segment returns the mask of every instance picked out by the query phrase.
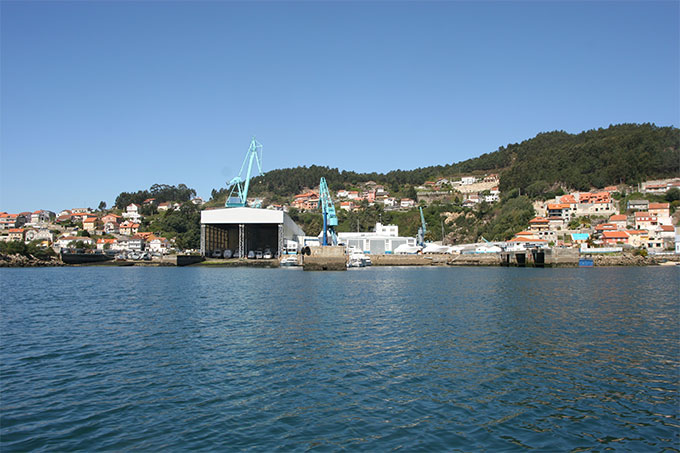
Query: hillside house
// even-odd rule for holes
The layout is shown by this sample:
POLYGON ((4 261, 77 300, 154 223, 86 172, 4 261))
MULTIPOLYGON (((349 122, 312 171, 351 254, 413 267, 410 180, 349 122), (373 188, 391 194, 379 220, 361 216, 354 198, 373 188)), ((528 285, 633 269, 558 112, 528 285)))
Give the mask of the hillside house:
POLYGON ((640 211, 647 211, 649 207, 649 201, 647 200, 629 200, 627 203, 627 210, 640 211))
POLYGON ((162 237, 151 237, 147 242, 150 251, 165 254, 167 254, 170 244, 166 238, 162 237))
POLYGON ((83 220, 83 228, 87 231, 91 233, 92 233, 101 225, 100 220, 96 217, 88 217, 83 220))
POLYGON ((411 208, 415 206, 415 200, 408 198, 402 198, 400 202, 400 207, 403 208, 411 208))
POLYGON ((48 230, 50 229, 45 228, 37 229, 33 228, 31 229, 26 229, 25 234, 25 241, 28 242, 37 240, 40 241, 45 241, 50 244, 53 241, 54 237, 53 233, 48 230))
POLYGON ((541 217, 537 217, 530 220, 529 223, 529 230, 533 232, 546 231, 550 229, 549 222, 548 218, 541 217))
POLYGON ((547 207, 547 211, 548 217, 559 217, 566 221, 570 221, 573 210, 571 204, 567 203, 549 203, 547 207))
POLYGON ((644 187, 643 190, 646 193, 659 194, 663 194, 667 191, 669 187, 666 183, 663 183, 659 184, 649 184, 644 187))
POLYGON ((342 201, 340 205, 340 209, 347 210, 345 211, 350 211, 354 210, 355 206, 354 202, 352 201, 342 201))
POLYGON ((103 229, 106 234, 115 234, 119 233, 120 229, 120 225, 118 222, 114 221, 109 221, 105 223, 103 229))
POLYGON ((657 217, 652 215, 648 212, 639 212, 641 211, 635 213, 635 229, 641 230, 646 230, 650 231, 658 226, 658 222, 657 217))
POLYGON ((552 217, 548 217, 549 225, 550 230, 556 231, 557 230, 561 230, 566 228, 566 224, 564 219, 562 217, 554 216, 552 217))
POLYGON ((640 247, 646 247, 648 239, 648 234, 649 234, 647 230, 630 230, 630 229, 625 231, 629 234, 628 240, 628 244, 633 247, 639 248, 640 247))
POLYGON ((97 250, 101 250, 101 251, 110 249, 114 249, 115 251, 115 246, 118 242, 117 239, 113 238, 101 238, 97 240, 96 245, 97 250))
POLYGON ((26 222, 26 217, 19 214, 12 214, 4 213, 0 215, 0 229, 4 229, 19 228, 23 226, 26 222))
POLYGON ((397 206, 397 202, 396 198, 392 197, 384 197, 383 200, 382 200, 385 207, 395 207, 397 206))
POLYGON ((134 203, 132 203, 126 207, 126 212, 123 213, 123 217, 134 222, 140 222, 143 217, 140 212, 141 210, 141 206, 134 203))
POLYGON ((137 233, 140 226, 138 223, 135 223, 131 221, 126 221, 121 224, 119 228, 120 234, 125 235, 131 236, 137 233))
POLYGON ((657 217, 657 220, 660 225, 672 225, 672 221, 670 213, 670 203, 649 203, 648 212, 652 215, 657 217))
POLYGON ((314 210, 318 208, 319 199, 319 195, 314 192, 306 192, 308 193, 299 194, 295 196, 291 206, 301 211, 314 210))
POLYGON ((86 245, 94 245, 94 241, 91 237, 70 236, 66 236, 58 239, 56 243, 58 247, 62 248, 66 248, 75 246, 75 243, 79 241, 86 245))
POLYGON ((115 222, 119 224, 122 218, 122 217, 118 215, 114 214, 111 213, 106 215, 101 218, 102 223, 115 222))
POLYGON ((611 215, 608 221, 611 224, 616 225, 617 229, 622 230, 626 229, 628 220, 626 215, 621 214, 611 215))
POLYGON ((625 231, 604 231, 602 234, 602 242, 607 245, 611 245, 624 244, 628 243, 629 234, 625 231))
POLYGON ((139 214, 140 212, 141 206, 134 203, 132 203, 126 207, 126 212, 128 213, 132 213, 139 214))
POLYGON ((31 224, 36 225, 45 224, 49 223, 56 218, 56 214, 54 212, 45 210, 37 210, 31 214, 30 221, 31 224))
POLYGON ((172 209, 172 203, 168 202, 163 202, 158 205, 157 210, 160 212, 164 212, 169 210, 172 209))
POLYGON ((23 228, 10 228, 8 231, 8 240, 11 241, 19 241, 23 242, 25 239, 25 229, 23 228))

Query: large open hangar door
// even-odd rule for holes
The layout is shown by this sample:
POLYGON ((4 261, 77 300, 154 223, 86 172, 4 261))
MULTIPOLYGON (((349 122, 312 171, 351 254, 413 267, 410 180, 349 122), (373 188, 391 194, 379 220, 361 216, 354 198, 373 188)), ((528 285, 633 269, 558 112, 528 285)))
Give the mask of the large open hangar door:
POLYGON ((223 252, 225 249, 229 249, 233 252, 239 248, 239 225, 225 224, 214 224, 212 225, 205 225, 205 256, 211 256, 214 251, 218 250, 223 252))
POLYGON ((274 256, 279 256, 279 233, 280 229, 278 225, 274 224, 248 224, 243 226, 245 227, 245 252, 270 249, 270 250, 274 256))

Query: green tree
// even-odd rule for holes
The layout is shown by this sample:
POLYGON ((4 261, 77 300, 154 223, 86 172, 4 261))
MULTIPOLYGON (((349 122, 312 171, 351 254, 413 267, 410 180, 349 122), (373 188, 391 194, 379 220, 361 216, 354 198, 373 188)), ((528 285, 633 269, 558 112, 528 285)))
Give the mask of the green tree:
POLYGON ((677 201, 680 200, 680 189, 676 188, 670 188, 666 193, 665 197, 666 201, 671 202, 677 201))

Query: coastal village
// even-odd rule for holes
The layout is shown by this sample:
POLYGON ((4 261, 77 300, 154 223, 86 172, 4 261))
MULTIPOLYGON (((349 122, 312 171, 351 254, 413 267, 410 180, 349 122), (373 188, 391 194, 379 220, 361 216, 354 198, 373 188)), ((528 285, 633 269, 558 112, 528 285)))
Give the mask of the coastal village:
MULTIPOLYGON (((576 248, 582 253, 617 253, 626 250, 644 254, 680 254, 680 238, 675 207, 669 202, 648 200, 662 198, 670 191, 680 191, 680 178, 644 182, 637 187, 611 186, 584 192, 565 193, 550 199, 533 201, 535 216, 508 241, 467 244, 447 243, 446 237, 437 242, 437 247, 422 247, 414 253, 461 253, 474 254, 535 248, 576 248), (624 196, 632 193, 641 194, 640 200, 624 196)), ((169 201, 157 203, 156 198, 147 198, 141 204, 131 203, 123 209, 70 208, 57 212, 42 210, 14 213, 0 212, 0 241, 29 243, 44 249, 50 248, 57 253, 73 250, 150 260, 170 254, 198 252, 179 247, 175 239, 164 237, 163 232, 147 230, 143 227, 145 212, 157 215, 182 209, 182 203, 169 201)), ((497 174, 463 176, 458 178, 439 178, 414 187, 415 197, 393 197, 384 186, 371 181, 354 188, 337 190, 332 194, 338 211, 357 212, 378 205, 386 211, 412 211, 440 201, 453 201, 463 208, 463 212, 442 214, 442 221, 448 224, 485 204, 491 205, 500 201, 499 178, 497 174)), ((306 190, 292 197, 288 203, 278 204, 255 198, 249 199, 249 205, 262 205, 262 209, 278 211, 317 212, 319 208, 319 188, 306 190)), ((373 232, 358 232, 362 238, 387 237, 394 239, 380 246, 378 253, 400 253, 395 245, 401 244, 397 226, 378 224, 373 232)), ((307 241, 318 238, 315 231, 308 231, 291 250, 287 245, 278 255, 297 252, 307 241)), ((216 209, 198 196, 188 201, 197 209, 216 209)), ((357 233, 344 233, 346 243, 357 238, 357 233)), ((370 247, 365 253, 375 253, 370 247)))

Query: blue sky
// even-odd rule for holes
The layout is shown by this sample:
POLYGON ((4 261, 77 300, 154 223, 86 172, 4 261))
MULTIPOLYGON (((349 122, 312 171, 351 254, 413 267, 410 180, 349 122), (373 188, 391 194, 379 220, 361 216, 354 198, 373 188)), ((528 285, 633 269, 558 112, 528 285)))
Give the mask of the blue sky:
POLYGON ((154 183, 187 184, 207 199, 212 188, 220 188, 237 173, 252 135, 264 145, 264 170, 315 164, 359 171, 385 171, 456 162, 556 129, 574 132, 625 122, 652 122, 664 127, 680 122, 680 2, 257 2, 1 2, 0 212, 96 206, 102 199, 111 207, 118 193, 148 188, 154 183))

